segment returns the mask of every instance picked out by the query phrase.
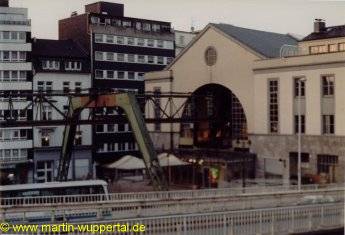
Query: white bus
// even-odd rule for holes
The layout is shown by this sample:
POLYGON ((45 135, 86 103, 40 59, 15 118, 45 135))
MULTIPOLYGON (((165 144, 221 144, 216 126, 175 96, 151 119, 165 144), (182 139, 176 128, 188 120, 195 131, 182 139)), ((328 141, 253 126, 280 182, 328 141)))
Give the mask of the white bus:
POLYGON ((0 198, 5 198, 28 197, 53 196, 76 195, 97 194, 101 194, 108 195, 108 190, 106 181, 100 180, 88 180, 86 181, 75 181, 57 182, 53 182, 30 184, 22 184, 12 185, 0 186, 0 198))

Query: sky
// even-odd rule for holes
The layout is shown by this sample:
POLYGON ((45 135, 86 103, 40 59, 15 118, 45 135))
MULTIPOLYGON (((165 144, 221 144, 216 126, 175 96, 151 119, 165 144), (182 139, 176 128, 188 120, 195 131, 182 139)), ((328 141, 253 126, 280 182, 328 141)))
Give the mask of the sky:
MULTIPOLYGON (((315 18, 320 18, 325 20, 327 26, 337 25, 341 25, 345 24, 345 0, 107 0, 111 2, 121 3, 125 4, 125 16, 130 17, 158 20, 171 22, 174 28, 180 30, 189 30, 192 25, 197 29, 201 29, 209 23, 227 23, 237 26, 279 33, 292 33, 303 36, 308 35, 313 29, 313 22, 315 18)), ((32 31, 33 37, 41 38, 54 39, 58 39, 58 20, 69 17, 72 12, 77 10, 78 14, 84 13, 84 5, 98 1, 99 0, 10 0, 10 6, 15 7, 24 7, 29 9, 29 16, 32 20, 32 31)))

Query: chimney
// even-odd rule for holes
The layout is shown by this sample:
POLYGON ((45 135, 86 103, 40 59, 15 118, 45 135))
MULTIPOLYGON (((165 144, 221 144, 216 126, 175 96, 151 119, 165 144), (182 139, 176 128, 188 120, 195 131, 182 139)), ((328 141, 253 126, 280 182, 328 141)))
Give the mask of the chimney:
POLYGON ((9 7, 9 0, 0 0, 0 7, 9 7))
POLYGON ((314 32, 317 33, 323 32, 326 28, 326 24, 324 20, 322 19, 315 19, 314 24, 314 32))
POLYGON ((73 11, 71 14, 71 17, 77 16, 78 15, 77 11, 73 11))

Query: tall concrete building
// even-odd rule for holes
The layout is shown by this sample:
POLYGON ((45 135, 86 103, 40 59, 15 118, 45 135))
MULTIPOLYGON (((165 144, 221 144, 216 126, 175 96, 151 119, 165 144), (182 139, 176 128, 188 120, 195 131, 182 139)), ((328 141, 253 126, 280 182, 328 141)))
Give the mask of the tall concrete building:
MULTIPOLYGON (((32 109, 25 109, 31 101, 27 98, 18 96, 17 94, 23 92, 32 90, 32 64, 30 60, 31 44, 31 23, 28 17, 28 13, 27 9, 9 7, 8 1, 1 1, 0 10, 0 91, 3 95, 0 101, 0 120, 28 120, 32 119, 32 109)), ((32 172, 29 171, 32 160, 32 147, 33 143, 32 138, 32 126, 20 126, 11 128, 0 128, 0 175, 1 183, 23 183, 32 181, 32 172)))
MULTIPOLYGON (((144 76, 145 72, 162 70, 167 65, 171 62, 175 55, 174 44, 174 35, 171 29, 171 24, 167 22, 158 21, 134 18, 124 16, 124 5, 105 2, 98 2, 85 6, 85 13, 80 15, 73 13, 70 18, 64 19, 59 21, 59 38, 63 40, 72 39, 84 46, 85 49, 90 52, 91 58, 92 87, 98 89, 106 89, 116 91, 128 91, 138 93, 144 93, 144 76)), ((99 109, 95 111, 95 116, 104 114, 111 115, 118 121, 115 125, 98 125, 93 127, 93 142, 94 148, 93 152, 94 160, 101 164, 112 162, 127 154, 136 155, 140 155, 128 122, 120 109, 99 109)))
POLYGON ((194 29, 193 27, 191 31, 188 31, 174 30, 175 38, 175 56, 178 56, 182 51, 193 39, 198 33, 199 32, 194 31, 194 29))

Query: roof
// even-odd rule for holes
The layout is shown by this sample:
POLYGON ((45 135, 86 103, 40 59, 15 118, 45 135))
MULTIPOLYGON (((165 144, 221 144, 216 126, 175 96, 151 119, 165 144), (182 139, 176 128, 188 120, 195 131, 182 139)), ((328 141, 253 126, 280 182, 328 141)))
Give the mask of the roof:
POLYGON ((32 52, 33 56, 59 57, 74 58, 87 58, 88 56, 86 51, 78 44, 72 40, 60 40, 40 39, 34 39, 33 43, 32 52))
POLYGON ((221 24, 210 24, 220 30, 224 33, 233 38, 244 44, 253 50, 266 57, 271 58, 280 57, 280 50, 283 45, 297 45, 298 41, 295 38, 288 34, 282 34, 270 32, 256 30, 238 27, 228 24, 219 23, 221 24))
POLYGON ((305 37, 302 41, 306 41, 322 39, 334 38, 341 37, 345 37, 345 25, 341 25, 339 26, 333 26, 324 28, 321 32, 314 32, 305 37))

